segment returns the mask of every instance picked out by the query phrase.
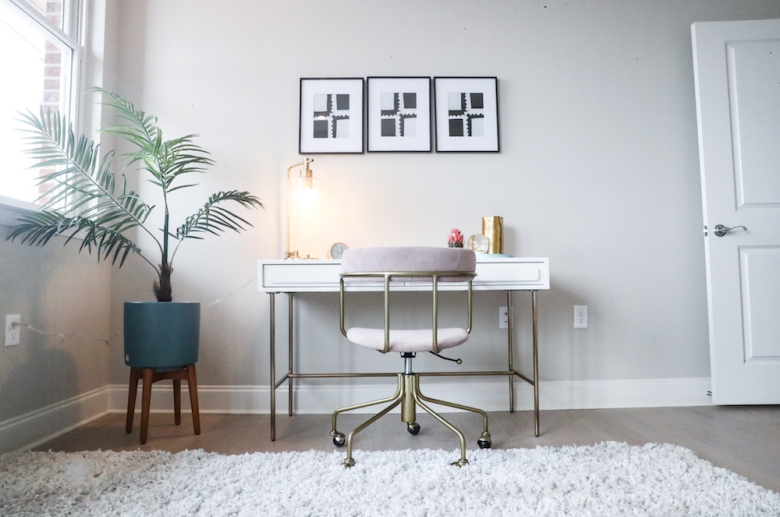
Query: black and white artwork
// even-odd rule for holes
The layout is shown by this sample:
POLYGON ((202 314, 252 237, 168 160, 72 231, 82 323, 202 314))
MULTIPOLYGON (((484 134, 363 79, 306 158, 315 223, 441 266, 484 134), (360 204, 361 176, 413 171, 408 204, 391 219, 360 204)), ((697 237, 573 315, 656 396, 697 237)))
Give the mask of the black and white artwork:
POLYGON ((367 77, 368 101, 368 152, 430 152, 432 148, 431 137, 430 77, 367 77))
POLYGON ((477 77, 473 78, 453 77, 435 77, 434 81, 436 136, 436 152, 499 152, 497 77, 477 77))
POLYGON ((331 153, 363 153, 363 113, 364 99, 362 78, 344 78, 324 79, 302 78, 300 88, 299 154, 331 153))

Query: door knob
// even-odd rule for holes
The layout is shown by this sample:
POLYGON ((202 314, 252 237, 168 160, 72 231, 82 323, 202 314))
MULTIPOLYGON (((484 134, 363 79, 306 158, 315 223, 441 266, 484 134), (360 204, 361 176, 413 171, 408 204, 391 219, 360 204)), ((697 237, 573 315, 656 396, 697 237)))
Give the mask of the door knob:
POLYGON ((744 226, 737 226, 729 228, 721 224, 719 224, 714 227, 713 232, 716 236, 720 237, 724 236, 729 232, 736 229, 741 229, 747 232, 747 228, 744 226))

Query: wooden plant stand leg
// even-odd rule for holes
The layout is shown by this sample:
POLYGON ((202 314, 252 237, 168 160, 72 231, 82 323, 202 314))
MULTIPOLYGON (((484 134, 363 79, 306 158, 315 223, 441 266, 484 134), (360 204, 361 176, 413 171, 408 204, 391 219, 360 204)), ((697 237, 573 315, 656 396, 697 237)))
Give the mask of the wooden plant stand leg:
POLYGON ((197 389, 196 369, 194 364, 187 366, 187 372, 188 386, 191 404, 194 432, 198 436, 201 432, 199 414, 199 409, 197 389))
POLYGON ((181 425, 181 380, 177 379, 173 379, 173 387, 174 405, 175 421, 175 425, 181 425))
POLYGON ((154 371, 152 368, 144 368, 143 371, 142 407, 141 424, 140 443, 144 445, 147 441, 150 405, 154 371))
POLYGON ((127 434, 132 432, 137 391, 139 377, 138 372, 135 368, 131 367, 130 370, 129 391, 128 396, 128 402, 126 420, 126 426, 125 428, 127 434))
POLYGON ((143 381, 142 390, 142 406, 140 444, 147 443, 152 389, 152 385, 160 380, 171 379, 173 383, 175 425, 181 425, 181 381, 187 379, 192 410, 194 431, 196 435, 200 434, 199 405, 198 401, 196 371, 194 363, 183 369, 171 371, 155 372, 153 368, 131 368, 128 401, 128 411, 126 421, 126 432, 130 434, 132 430, 137 388, 139 379, 143 381))

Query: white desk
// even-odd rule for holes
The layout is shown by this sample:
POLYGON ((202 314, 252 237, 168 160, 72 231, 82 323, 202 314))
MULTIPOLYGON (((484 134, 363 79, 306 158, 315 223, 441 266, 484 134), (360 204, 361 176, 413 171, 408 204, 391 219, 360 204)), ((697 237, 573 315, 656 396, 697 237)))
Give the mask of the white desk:
MULTIPOLYGON (((506 291, 508 312, 509 316, 507 334, 508 368, 502 371, 443 372, 421 372, 420 375, 435 376, 482 376, 503 375, 509 378, 509 410, 514 413, 514 381, 515 375, 534 387, 534 409, 535 435, 539 436, 538 328, 537 291, 549 289, 549 258, 495 258, 488 255, 478 254, 476 271, 477 275, 473 282, 473 291, 506 291), (533 351, 533 378, 528 378, 514 369, 513 360, 513 336, 512 291, 531 291, 531 299, 533 351)), ((288 382, 288 415, 293 416, 293 379, 355 377, 395 377, 397 373, 296 373, 293 368, 293 334, 294 322, 293 299, 295 293, 310 293, 339 292, 339 275, 341 268, 339 260, 258 260, 258 290, 270 294, 269 323, 270 338, 271 430, 271 441, 276 439, 276 391, 284 382, 288 382), (275 297, 277 293, 288 293, 288 373, 277 381, 275 367, 275 297)), ((430 290, 430 284, 392 282, 392 291, 430 290)), ((374 283, 348 287, 350 291, 383 291, 383 285, 374 283)), ((439 290, 465 290, 466 286, 462 284, 439 284, 439 290)))

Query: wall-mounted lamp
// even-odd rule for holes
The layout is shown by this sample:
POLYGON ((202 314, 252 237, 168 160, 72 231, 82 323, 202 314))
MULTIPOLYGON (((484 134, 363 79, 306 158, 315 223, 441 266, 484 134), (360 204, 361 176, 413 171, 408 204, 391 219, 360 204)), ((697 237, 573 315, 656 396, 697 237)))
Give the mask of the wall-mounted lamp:
POLYGON ((287 205, 286 228, 286 244, 285 259, 296 259, 300 258, 298 250, 291 250, 290 240, 291 230, 291 216, 296 215, 309 218, 317 214, 319 207, 319 198, 318 185, 322 180, 313 177, 312 171, 309 165, 314 160, 306 157, 304 162, 297 163, 289 167, 287 171, 287 205), (298 175, 293 175, 292 170, 300 167, 298 175))

